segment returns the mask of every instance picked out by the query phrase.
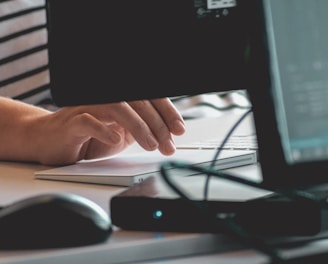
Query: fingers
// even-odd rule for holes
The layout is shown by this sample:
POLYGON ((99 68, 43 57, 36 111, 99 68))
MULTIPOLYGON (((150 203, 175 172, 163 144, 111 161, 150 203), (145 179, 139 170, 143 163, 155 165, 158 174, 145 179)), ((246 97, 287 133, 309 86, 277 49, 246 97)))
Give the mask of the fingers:
POLYGON ((83 113, 74 117, 72 121, 72 133, 74 133, 76 142, 72 142, 72 144, 78 144, 87 139, 94 138, 105 144, 109 145, 114 144, 119 144, 122 140, 121 135, 114 129, 110 129, 102 122, 97 119, 91 115, 87 113, 83 113))
POLYGON ((108 129, 112 130, 116 130, 120 134, 122 139, 120 143, 114 144, 104 144, 98 140, 94 138, 90 139, 86 144, 83 144, 83 148, 80 153, 82 158, 87 160, 88 159, 100 158, 108 156, 112 156, 118 153, 119 153, 125 149, 135 141, 129 132, 120 127, 117 129, 115 124, 113 125, 108 126, 108 129))
POLYGON ((90 106, 82 106, 75 110, 81 113, 89 113, 102 122, 109 124, 116 123, 131 133, 133 137, 139 144, 143 148, 150 151, 157 149, 164 155, 172 155, 175 151, 175 145, 172 138, 172 134, 179 135, 183 134, 185 130, 183 118, 168 98, 163 98, 162 99, 127 102, 123 102, 90 106))
POLYGON ((157 111, 160 115, 169 129, 172 134, 176 135, 182 135, 185 131, 185 124, 183 119, 181 115, 171 101, 167 98, 162 98, 164 99, 159 99, 151 100, 151 102, 153 106, 157 111))
POLYGON ((169 128, 160 115, 153 106, 150 101, 138 101, 136 102, 130 102, 129 104, 134 110, 142 119, 149 128, 158 143, 158 148, 163 154, 168 155, 173 154, 175 150, 175 146, 171 136, 171 133, 169 128))
MULTIPOLYGON (((109 106, 110 108, 107 114, 113 119, 121 126, 127 129, 133 136, 138 143, 145 149, 150 151, 159 148, 159 143, 156 137, 153 133, 147 121, 142 118, 131 106, 131 105, 125 102, 120 102, 122 103, 113 104, 109 106)), ((154 109, 148 109, 152 115, 156 115, 154 113, 154 109)))
POLYGON ((156 139, 158 143, 158 148, 162 154, 167 155, 172 155, 175 151, 175 145, 172 138, 171 133, 176 134, 182 134, 184 131, 184 125, 183 120, 179 113, 176 110, 168 99, 159 99, 157 100, 153 100, 152 102, 147 100, 141 101, 137 101, 129 102, 129 104, 133 109, 142 119, 147 125, 156 139))

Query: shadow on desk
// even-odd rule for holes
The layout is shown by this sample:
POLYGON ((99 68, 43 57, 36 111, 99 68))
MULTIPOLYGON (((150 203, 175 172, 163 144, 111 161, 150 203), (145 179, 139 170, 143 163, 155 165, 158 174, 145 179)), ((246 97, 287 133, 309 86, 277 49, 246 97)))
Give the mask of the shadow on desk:
POLYGON ((167 233, 135 232, 130 231, 116 230, 105 244, 76 248, 49 250, 27 251, 0 251, 0 263, 17 263, 31 264, 64 263, 77 263, 81 264, 86 263, 91 264, 130 263, 134 263, 155 260, 188 256, 192 256, 200 254, 207 254, 217 252, 225 252, 245 248, 223 235, 203 234, 167 233))

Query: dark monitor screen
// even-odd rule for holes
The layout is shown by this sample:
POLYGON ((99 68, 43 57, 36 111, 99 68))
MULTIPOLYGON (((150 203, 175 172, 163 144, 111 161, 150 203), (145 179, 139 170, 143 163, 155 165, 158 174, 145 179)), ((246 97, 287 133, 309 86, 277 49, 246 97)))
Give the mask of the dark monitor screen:
POLYGON ((326 25, 327 19, 325 11, 328 7, 328 2, 323 0, 308 1, 304 0, 292 0, 287 4, 282 0, 266 1, 266 12, 274 14, 266 19, 269 29, 268 36, 270 49, 277 52, 271 54, 271 64, 274 87, 272 91, 279 130, 283 144, 284 156, 288 163, 292 164, 316 160, 328 159, 328 127, 326 122, 328 115, 327 104, 328 96, 327 87, 328 81, 327 52, 328 38, 326 32, 326 25), (279 17, 275 14, 279 13, 279 17))
POLYGON ((248 1, 242 0, 131 0, 117 1, 95 0, 48 0, 49 38, 49 59, 52 95, 55 103, 59 106, 101 103, 197 94, 240 89, 245 89, 247 76, 247 64, 249 53, 248 21, 252 20, 252 15, 245 11, 248 1))
POLYGON ((327 183, 328 163, 328 109, 327 105, 328 97, 328 40, 326 26, 328 22, 326 11, 328 7, 328 0, 258 0, 259 6, 259 19, 257 35, 262 38, 262 46, 256 49, 258 61, 257 66, 257 77, 253 78, 254 84, 248 91, 252 102, 255 124, 264 183, 268 185, 280 187, 293 187, 323 182, 327 183))

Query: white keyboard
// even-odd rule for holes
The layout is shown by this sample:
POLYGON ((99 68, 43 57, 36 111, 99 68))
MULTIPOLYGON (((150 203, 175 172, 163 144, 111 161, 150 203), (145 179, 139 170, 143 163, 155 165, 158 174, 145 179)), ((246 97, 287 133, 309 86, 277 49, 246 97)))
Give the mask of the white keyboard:
MULTIPOLYGON (((257 138, 255 134, 251 134, 253 135, 240 135, 236 136, 232 135, 225 144, 222 149, 237 150, 256 150, 258 149, 257 138)), ((221 145, 223 140, 222 138, 218 139, 213 139, 196 142, 189 143, 185 144, 181 144, 177 145, 177 148, 182 149, 216 149, 220 148, 221 145)))

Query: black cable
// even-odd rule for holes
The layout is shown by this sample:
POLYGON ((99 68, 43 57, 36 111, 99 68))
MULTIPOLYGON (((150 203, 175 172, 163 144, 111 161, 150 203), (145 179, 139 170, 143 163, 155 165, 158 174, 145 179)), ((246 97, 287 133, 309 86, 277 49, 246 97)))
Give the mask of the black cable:
MULTIPOLYGON (((271 189, 266 190, 273 191, 279 193, 284 196, 288 197, 292 199, 298 199, 309 200, 314 201, 318 203, 322 203, 322 201, 318 199, 312 194, 308 192, 300 190, 294 189, 281 190, 271 189)), ((240 124, 252 111, 252 109, 247 110, 234 124, 231 128, 226 135, 224 139, 218 148, 214 156, 210 165, 210 168, 214 169, 215 163, 224 147, 227 141, 228 141, 232 134, 240 124)), ((236 182, 238 182, 250 186, 258 188, 263 189, 262 185, 231 175, 221 173, 220 177, 236 182)), ((210 181, 211 174, 207 174, 206 180, 204 188, 204 200, 207 200, 208 198, 209 181, 210 181)))
POLYGON ((195 107, 206 106, 214 109, 218 111, 226 111, 237 108, 240 109, 248 109, 251 107, 249 106, 243 106, 235 103, 229 104, 229 105, 225 107, 221 107, 215 106, 213 104, 206 102, 201 102, 196 104, 192 107, 195 107))
MULTIPOLYGON (((226 111, 228 111, 232 109, 248 109, 250 108, 249 104, 244 106, 237 103, 229 103, 229 105, 222 107, 217 106, 209 102, 201 102, 203 101, 196 103, 192 106, 195 107, 207 107, 221 112, 226 111)), ((227 92, 223 92, 217 93, 212 94, 216 96, 219 98, 224 100, 227 97, 231 96, 231 94, 239 94, 245 98, 249 103, 249 100, 246 93, 241 91, 232 91, 227 92)), ((176 104, 184 100, 186 100, 200 95, 184 95, 186 96, 171 97, 170 100, 174 103, 176 104)), ((188 120, 197 118, 198 117, 194 117, 184 116, 185 117, 183 118, 188 120)), ((212 95, 210 94, 203 94, 206 95, 212 95)))
POLYGON ((227 234, 233 237, 243 243, 245 243, 248 245, 253 245, 254 248, 260 251, 269 256, 271 261, 274 261, 274 263, 279 263, 283 261, 283 259, 278 251, 263 241, 258 235, 252 234, 248 232, 238 224, 236 224, 233 217, 221 218, 216 218, 207 210, 206 203, 198 203, 190 198, 175 184, 171 181, 168 175, 169 171, 173 168, 186 169, 208 175, 211 174, 225 178, 229 178, 230 180, 233 178, 237 181, 240 182, 257 187, 259 186, 259 184, 251 181, 236 177, 227 177, 227 175, 218 171, 216 171, 211 168, 203 167, 187 163, 174 161, 169 161, 161 164, 160 171, 162 177, 167 184, 182 198, 189 202, 196 207, 205 218, 209 221, 208 225, 215 225, 218 227, 217 230, 225 230, 227 234))
POLYGON ((259 235, 248 232, 244 228, 234 221, 234 218, 228 215, 226 218, 219 218, 210 213, 209 209, 206 205, 206 201, 199 203, 198 201, 191 198, 175 184, 171 180, 169 175, 168 175, 172 168, 189 170, 198 174, 209 175, 239 183, 265 190, 274 192, 289 198, 304 201, 312 201, 316 202, 320 205, 320 200, 310 193, 295 189, 277 190, 263 185, 259 183, 242 178, 217 170, 216 170, 209 166, 201 166, 179 161, 168 161, 162 163, 160 168, 161 176, 168 185, 173 190, 182 198, 189 202, 199 210, 199 213, 203 215, 209 221, 209 225, 217 226, 217 230, 224 230, 231 236, 241 242, 251 246, 270 257, 270 264, 286 263, 285 262, 289 263, 290 259, 287 259, 282 256, 277 249, 267 244, 263 238, 259 235))
MULTIPOLYGON (((248 114, 252 112, 252 109, 250 109, 244 113, 237 121, 232 127, 229 131, 225 137, 223 141, 218 148, 216 153, 213 158, 210 166, 212 167, 210 168, 214 168, 216 160, 217 160, 221 152, 221 151, 232 134, 239 125, 246 117, 248 114)), ((208 192, 210 177, 211 175, 207 175, 206 181, 204 189, 204 198, 206 201, 208 196, 208 192)))
POLYGON ((206 175, 206 179, 204 191, 204 202, 208 200, 208 194, 209 182, 211 175, 222 179, 226 179, 231 181, 244 184, 248 186, 255 187, 261 189, 275 192, 289 198, 308 201, 322 202, 312 194, 304 191, 295 189, 277 190, 264 186, 260 183, 252 181, 226 173, 219 170, 215 170, 214 165, 220 154, 222 149, 233 132, 249 113, 251 113, 252 109, 250 109, 241 116, 228 132, 219 148, 218 149, 209 167, 202 167, 200 166, 182 162, 172 161, 162 163, 160 168, 161 174, 166 183, 182 198, 188 201, 198 208, 203 215, 211 222, 210 224, 218 225, 218 230, 222 230, 222 228, 230 235, 243 242, 250 245, 253 245, 255 249, 259 250, 270 257, 270 263, 284 263, 285 260, 276 249, 269 245, 259 236, 248 232, 241 226, 235 222, 233 217, 228 217, 221 219, 222 218, 213 217, 207 209, 206 203, 199 203, 192 199, 175 184, 170 179, 168 173, 172 168, 187 169, 197 173, 206 175))

